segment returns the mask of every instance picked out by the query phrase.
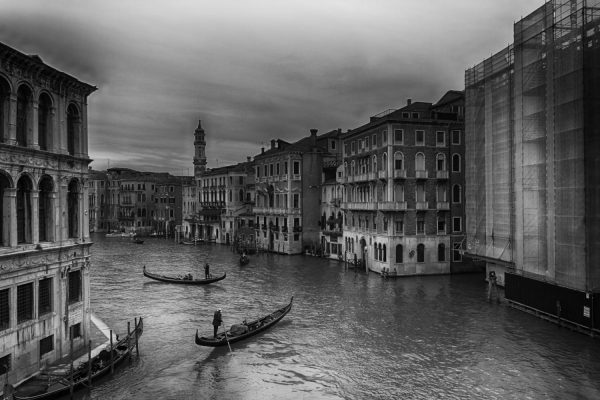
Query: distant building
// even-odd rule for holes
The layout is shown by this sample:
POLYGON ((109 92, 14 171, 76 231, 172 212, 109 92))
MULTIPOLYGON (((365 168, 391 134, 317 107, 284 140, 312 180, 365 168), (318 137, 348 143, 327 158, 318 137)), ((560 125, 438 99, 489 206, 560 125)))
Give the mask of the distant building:
POLYGON ((182 239, 197 239, 197 222, 198 224, 197 216, 198 206, 197 185, 194 177, 185 176, 187 177, 182 177, 182 218, 179 224, 180 228, 180 235, 182 239))
POLYGON ((263 250, 287 254, 298 254, 306 251, 315 252, 320 248, 321 238, 320 216, 321 212, 321 190, 323 167, 329 160, 336 160, 336 155, 329 152, 331 143, 339 143, 337 130, 318 136, 316 129, 311 129, 311 135, 292 144, 281 140, 271 140, 271 148, 254 157, 256 202, 254 208, 257 246, 263 250))
POLYGON ((369 270, 397 275, 443 274, 462 269, 461 247, 464 240, 464 94, 458 91, 450 91, 435 104, 409 101, 405 108, 390 110, 370 118, 370 122, 345 134, 344 139, 344 172, 345 191, 342 206, 344 212, 344 258, 364 264, 369 270))
POLYGON ((514 24, 514 43, 467 71, 465 76, 466 100, 467 255, 484 263, 488 271, 497 273, 499 283, 505 286, 506 300, 545 316, 571 322, 577 326, 598 331, 600 324, 600 232, 600 171, 598 164, 600 145, 600 102, 597 94, 600 90, 599 52, 600 46, 600 16, 597 2, 550 1, 514 24))
POLYGON ((88 145, 87 112, 88 96, 97 89, 47 65, 37 56, 24 54, 0 43, 0 203, 2 208, 0 238, 0 381, 13 384, 38 371, 42 366, 69 354, 71 337, 76 350, 85 347, 90 336, 90 246, 88 222, 89 199, 88 194, 88 145))

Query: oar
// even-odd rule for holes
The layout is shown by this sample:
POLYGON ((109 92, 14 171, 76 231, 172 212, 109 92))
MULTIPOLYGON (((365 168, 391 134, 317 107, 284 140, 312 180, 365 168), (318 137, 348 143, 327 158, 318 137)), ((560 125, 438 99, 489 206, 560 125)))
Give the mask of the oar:
POLYGON ((232 350, 227 336, 227 331, 223 332, 225 333, 225 338, 229 348, 229 349, 232 354, 232 350))

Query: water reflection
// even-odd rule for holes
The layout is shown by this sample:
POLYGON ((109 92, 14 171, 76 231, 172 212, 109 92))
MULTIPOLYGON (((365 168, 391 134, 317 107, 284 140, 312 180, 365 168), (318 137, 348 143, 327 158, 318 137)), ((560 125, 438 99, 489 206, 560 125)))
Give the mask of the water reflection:
POLYGON ((223 245, 182 246, 163 239, 150 239, 143 245, 95 236, 92 267, 92 307, 98 316, 121 333, 127 321, 141 315, 145 318, 145 331, 140 343, 141 357, 123 368, 113 378, 100 381, 87 399, 209 399, 213 398, 276 399, 361 399, 370 398, 445 399, 600 398, 600 352, 597 340, 562 329, 507 307, 486 302, 486 288, 480 275, 422 277, 388 280, 357 270, 346 270, 338 262, 308 257, 267 255, 253 256, 249 265, 239 268, 237 256, 223 245), (291 295, 295 296, 292 311, 279 324, 249 340, 232 345, 232 354, 227 347, 214 349, 194 345, 194 332, 211 333, 212 312, 222 307, 225 326, 264 315, 287 303, 291 295), (210 285, 196 286, 176 285, 152 281, 142 276, 142 264, 154 272, 172 275, 189 273, 202 274, 204 262, 209 262, 212 273, 227 272, 227 279, 210 285))

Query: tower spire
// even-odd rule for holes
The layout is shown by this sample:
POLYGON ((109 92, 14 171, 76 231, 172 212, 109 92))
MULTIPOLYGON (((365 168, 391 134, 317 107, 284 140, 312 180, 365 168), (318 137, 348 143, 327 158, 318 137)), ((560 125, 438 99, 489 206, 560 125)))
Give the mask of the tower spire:
POLYGON ((194 162, 194 176, 197 178, 205 172, 206 168, 206 160, 205 149, 206 145, 205 138, 205 132, 201 125, 201 120, 199 120, 198 125, 194 133, 195 138, 194 143, 195 151, 194 162))

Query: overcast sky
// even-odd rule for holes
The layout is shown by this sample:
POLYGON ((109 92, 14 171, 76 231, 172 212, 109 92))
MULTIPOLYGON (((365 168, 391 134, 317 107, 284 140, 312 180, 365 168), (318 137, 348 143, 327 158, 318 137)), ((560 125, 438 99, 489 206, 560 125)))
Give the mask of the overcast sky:
POLYGON ((340 127, 343 131, 365 124, 370 116, 390 108, 400 108, 407 100, 435 102, 449 89, 464 90, 464 71, 513 42, 513 23, 542 5, 544 0, 221 0, 217 1, 91 0, 0 0, 0 41, 25 53, 39 55, 46 63, 98 88, 88 99, 89 152, 94 170, 118 166, 147 171, 164 171, 179 175, 192 173, 194 131, 200 119, 206 132, 208 167, 237 163, 260 152, 260 147, 275 137, 293 141, 309 134, 310 127, 323 133, 340 127))

